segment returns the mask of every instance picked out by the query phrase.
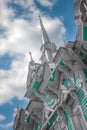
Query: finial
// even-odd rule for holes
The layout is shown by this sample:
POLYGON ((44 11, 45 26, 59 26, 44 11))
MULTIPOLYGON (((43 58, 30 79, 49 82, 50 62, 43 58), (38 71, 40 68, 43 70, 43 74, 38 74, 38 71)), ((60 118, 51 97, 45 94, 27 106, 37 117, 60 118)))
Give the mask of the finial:
POLYGON ((31 61, 30 61, 32 65, 34 62, 34 61, 32 57, 32 53, 30 51, 29 53, 30 57, 31 61))

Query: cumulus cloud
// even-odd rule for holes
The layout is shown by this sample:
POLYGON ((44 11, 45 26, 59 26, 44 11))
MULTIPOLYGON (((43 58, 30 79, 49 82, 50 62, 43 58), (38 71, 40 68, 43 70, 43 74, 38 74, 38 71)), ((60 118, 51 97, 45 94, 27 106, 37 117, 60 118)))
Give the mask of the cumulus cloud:
POLYGON ((10 0, 2 0, 4 1, 0 1, 0 26, 3 26, 4 28, 8 28, 9 25, 10 27, 10 23, 14 15, 14 11, 10 8, 7 7, 7 2, 10 0))
POLYGON ((0 114, 0 121, 2 121, 6 119, 6 117, 4 115, 0 114))
POLYGON ((0 127, 3 129, 7 129, 13 126, 13 122, 10 122, 6 124, 0 124, 0 127))
POLYGON ((56 2, 56 0, 35 0, 43 6, 48 7, 52 7, 56 2))
MULTIPOLYGON (((0 56, 5 55, 3 54, 9 53, 10 56, 14 57, 13 61, 11 65, 11 69, 9 70, 0 70, 0 85, 1 83, 0 90, 0 104, 5 102, 16 96, 21 99, 25 93, 26 91, 26 85, 27 73, 28 69, 29 55, 28 56, 29 51, 32 51, 34 60, 37 62, 39 61, 40 51, 39 49, 42 43, 41 36, 41 31, 38 18, 36 15, 36 13, 41 15, 43 20, 43 22, 47 31, 49 35, 50 40, 53 42, 55 42, 58 47, 63 45, 63 40, 65 32, 65 29, 63 24, 60 20, 59 18, 51 19, 53 18, 47 17, 42 15, 43 14, 36 6, 33 0, 25 0, 19 1, 15 0, 15 2, 16 2, 25 8, 28 8, 25 6, 29 6, 29 10, 31 13, 31 21, 23 19, 23 17, 19 18, 14 18, 14 13, 15 15, 14 9, 10 8, 8 8, 7 3, 7 2, 11 0, 3 0, 3 2, 0 1, 1 10, 0 10, 2 13, 0 13, 0 25, 7 29, 6 30, 2 36, 0 38, 0 56), (26 3, 27 1, 27 5, 26 3)), ((51 1, 49 0, 49 1, 47 0, 49 2, 51 1)))
POLYGON ((21 64, 23 63, 20 61, 13 61, 13 67, 12 69, 7 71, 1 70, 0 71, 0 75, 1 73, 0 78, 1 85, 0 92, 1 97, 0 99, 0 103, 6 102, 6 101, 11 99, 9 98, 13 98, 15 96, 19 97, 17 98, 22 98, 24 94, 26 88, 25 84, 26 86, 25 82, 26 84, 26 80, 27 76, 26 78, 27 71, 26 73, 27 68, 25 64, 21 64))
POLYGON ((39 15, 40 11, 35 4, 35 0, 16 0, 13 2, 21 6, 25 9, 27 9, 28 14, 27 15, 27 16, 22 14, 22 18, 23 16, 24 18, 27 17, 31 19, 35 19, 36 21, 36 17, 39 15), (33 16, 34 16, 34 17, 33 18, 33 16))
POLYGON ((14 119, 17 113, 18 109, 18 108, 14 108, 14 112, 13 117, 14 119))

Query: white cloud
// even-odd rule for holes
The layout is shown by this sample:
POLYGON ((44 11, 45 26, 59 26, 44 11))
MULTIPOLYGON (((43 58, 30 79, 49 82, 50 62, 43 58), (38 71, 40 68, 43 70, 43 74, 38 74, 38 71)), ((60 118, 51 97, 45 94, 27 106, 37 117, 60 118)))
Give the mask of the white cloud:
POLYGON ((13 66, 11 70, 6 71, 2 70, 0 72, 1 76, 0 74, 0 80, 1 84, 0 93, 1 98, 0 99, 0 103, 7 102, 5 101, 9 100, 15 96, 17 96, 17 97, 22 99, 26 89, 26 88, 25 84, 26 86, 27 71, 27 65, 25 63, 26 63, 24 60, 23 58, 22 61, 13 61, 12 66, 13 66), (25 62, 24 64, 23 62, 24 62, 25 62))
POLYGON ((13 126, 13 122, 10 122, 6 124, 0 124, 0 127, 4 129, 7 129, 13 126))
MULTIPOLYGON (((23 8, 27 8, 27 10, 29 14, 30 15, 26 14, 29 15, 26 17, 30 18, 34 18, 36 20, 36 17, 39 15, 40 11, 36 6, 35 4, 35 0, 15 0, 14 2, 17 4, 21 5, 23 8), (34 17, 33 16, 34 14, 34 17)), ((25 17, 25 16, 24 15, 24 17, 25 17)))
POLYGON ((14 119, 16 115, 18 110, 17 108, 14 108, 14 112, 13 117, 14 119))
POLYGON ((36 8, 35 3, 33 2, 37 1, 38 2, 43 6, 51 7, 55 4, 56 0, 24 0, 20 1, 16 0, 14 2, 21 5, 22 6, 26 8, 26 7, 30 7, 31 9, 31 7, 36 8))
POLYGON ((7 2, 10 0, 1 0, 0 3, 0 25, 1 25, 6 28, 9 26, 10 26, 10 21, 11 23, 12 18, 14 15, 14 11, 12 9, 7 7, 7 2))
MULTIPOLYGON (((0 6, 2 7, 1 11, 4 10, 6 11, 6 15, 4 11, 4 13, 0 14, 0 18, 2 22, 0 24, 7 29, 3 36, 0 39, 0 55, 2 55, 6 53, 9 53, 10 55, 15 57, 12 63, 11 68, 10 70, 0 70, 0 104, 5 102, 16 96, 21 99, 24 95, 26 91, 26 83, 28 68, 28 63, 29 59, 28 52, 30 51, 34 52, 33 53, 34 60, 38 61, 41 53, 40 54, 40 50, 39 50, 42 43, 41 38, 41 34, 39 22, 38 17, 37 19, 36 14, 40 13, 40 11, 35 5, 34 1, 32 0, 26 0, 24 3, 24 0, 19 3, 20 4, 23 6, 25 6, 25 2, 30 2, 27 4, 31 7, 28 9, 30 9, 32 17, 31 21, 27 21, 22 18, 21 19, 17 18, 13 19, 14 13, 14 12, 10 7, 10 9, 6 6, 6 2, 9 0, 4 0, 4 2, 2 2, 0 6)), ((53 19, 48 17, 45 17, 42 15, 43 22, 45 26, 51 40, 51 41, 56 43, 58 47, 63 45, 63 40, 65 32, 65 29, 62 22, 57 18, 53 19)))
POLYGON ((55 4, 56 0, 35 0, 38 2, 43 6, 47 7, 51 7, 55 4))
POLYGON ((0 114, 0 121, 2 121, 6 119, 6 117, 4 115, 0 114))

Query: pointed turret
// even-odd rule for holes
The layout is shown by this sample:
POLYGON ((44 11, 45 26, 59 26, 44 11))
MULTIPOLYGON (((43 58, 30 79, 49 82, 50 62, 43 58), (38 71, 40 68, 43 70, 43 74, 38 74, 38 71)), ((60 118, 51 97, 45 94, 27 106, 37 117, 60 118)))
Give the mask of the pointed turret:
POLYGON ((42 62, 51 62, 53 60, 53 56, 56 51, 56 45, 54 43, 50 42, 49 38, 46 31, 40 16, 39 17, 40 23, 42 32, 42 36, 43 40, 42 38, 43 42, 43 43, 41 47, 42 55, 40 59, 42 62))

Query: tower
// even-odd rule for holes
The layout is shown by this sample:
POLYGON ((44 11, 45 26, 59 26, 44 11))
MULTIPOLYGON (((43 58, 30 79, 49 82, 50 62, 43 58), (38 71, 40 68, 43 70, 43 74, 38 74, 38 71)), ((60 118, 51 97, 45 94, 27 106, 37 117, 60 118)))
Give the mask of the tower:
POLYGON ((87 3, 86 0, 76 0, 75 3, 75 20, 77 24, 78 28, 77 33, 77 37, 75 42, 68 42, 65 47, 60 47, 56 52, 56 46, 55 44, 50 42, 49 38, 42 22, 41 17, 39 17, 42 32, 43 42, 43 43, 41 47, 42 54, 41 59, 42 63, 40 64, 34 62, 30 52, 31 61, 29 63, 29 68, 27 80, 27 91, 25 95, 25 97, 29 99, 29 103, 25 109, 20 109, 17 114, 15 118, 14 125, 14 130, 87 130, 87 52, 86 48, 87 44, 86 39, 83 38, 86 36, 82 35, 85 33, 84 26, 86 26, 86 7, 87 3), (84 12, 83 14, 80 12, 84 12))

